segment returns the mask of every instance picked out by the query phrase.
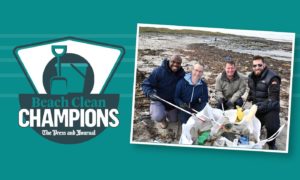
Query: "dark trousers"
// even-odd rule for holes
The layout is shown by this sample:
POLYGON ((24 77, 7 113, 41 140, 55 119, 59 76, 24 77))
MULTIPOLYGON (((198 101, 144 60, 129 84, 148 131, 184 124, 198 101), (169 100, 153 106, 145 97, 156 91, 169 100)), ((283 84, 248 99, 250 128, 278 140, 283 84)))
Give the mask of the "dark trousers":
MULTIPOLYGON (((233 104, 234 106, 235 109, 237 104, 239 106, 242 107, 243 103, 243 100, 244 99, 241 98, 237 99, 237 101, 233 104)), ((222 110, 222 104, 218 102, 217 104, 217 108, 222 110)), ((227 101, 224 101, 223 106, 224 104, 224 110, 227 110, 228 108, 226 105, 227 101)))
POLYGON ((181 124, 185 124, 191 116, 191 115, 185 112, 181 111, 179 111, 178 114, 178 118, 181 123, 181 124))
MULTIPOLYGON (((199 112, 203 110, 207 103, 203 103, 205 102, 198 104, 194 104, 190 106, 192 107, 188 108, 185 108, 185 110, 191 113, 196 113, 192 110, 197 110, 195 111, 199 112)), ((191 116, 191 115, 187 113, 180 110, 178 112, 178 118, 181 123, 181 124, 185 124, 191 116)))
MULTIPOLYGON (((280 123, 279 112, 277 111, 270 111, 270 112, 263 114, 256 113, 256 117, 260 120, 262 128, 264 126, 265 126, 267 130, 267 138, 268 138, 274 134, 280 127, 280 123)), ((269 146, 274 146, 276 142, 276 138, 275 140, 268 142, 269 146)))

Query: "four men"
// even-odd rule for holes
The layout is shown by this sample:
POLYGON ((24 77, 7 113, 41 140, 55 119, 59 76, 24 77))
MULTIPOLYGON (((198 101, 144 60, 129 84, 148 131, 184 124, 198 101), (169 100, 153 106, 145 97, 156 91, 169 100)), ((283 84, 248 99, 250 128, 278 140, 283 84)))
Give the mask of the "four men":
MULTIPOLYGON (((177 121, 177 112, 180 123, 186 123, 190 116, 188 113, 179 110, 160 100, 163 99, 179 106, 189 112, 200 111, 204 108, 208 101, 208 91, 207 84, 202 80, 203 70, 203 66, 199 64, 195 64, 191 73, 186 74, 181 66, 182 60, 179 55, 173 55, 170 60, 165 59, 160 67, 154 69, 150 76, 143 81, 142 88, 145 95, 150 98, 151 102, 150 107, 150 111, 151 119, 159 123, 162 129, 167 127, 167 120, 171 122, 177 121)), ((279 113, 280 111, 280 88, 281 78, 273 71, 267 68, 263 57, 259 56, 254 56, 253 61, 253 71, 248 78, 248 85, 250 89, 247 101, 251 101, 258 106, 256 116, 267 130, 267 137, 271 137, 280 127, 279 113)), ((216 90, 217 108, 222 109, 233 109, 236 105, 243 106, 242 96, 246 90, 246 80, 242 74, 237 71, 234 61, 230 60, 225 62, 225 68, 223 72, 216 77, 216 90)), ((268 143, 270 149, 276 149, 275 140, 268 143)))

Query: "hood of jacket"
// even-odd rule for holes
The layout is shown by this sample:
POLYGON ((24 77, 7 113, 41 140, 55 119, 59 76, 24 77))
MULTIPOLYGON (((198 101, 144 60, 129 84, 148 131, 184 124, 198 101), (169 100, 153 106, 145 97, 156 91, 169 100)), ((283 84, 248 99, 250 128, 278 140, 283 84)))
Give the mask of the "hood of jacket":
POLYGON ((195 85, 192 83, 192 74, 190 73, 186 73, 188 74, 185 74, 184 78, 189 84, 190 85, 195 86, 202 85, 202 82, 201 77, 195 85))

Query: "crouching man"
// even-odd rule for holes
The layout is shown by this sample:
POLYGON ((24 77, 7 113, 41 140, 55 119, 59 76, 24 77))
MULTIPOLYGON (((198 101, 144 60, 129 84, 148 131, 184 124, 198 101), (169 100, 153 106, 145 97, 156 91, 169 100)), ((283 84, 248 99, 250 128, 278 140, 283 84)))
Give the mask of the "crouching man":
POLYGON ((225 62, 225 68, 223 72, 217 76, 215 90, 216 88, 216 100, 218 101, 217 108, 226 110, 227 109, 234 109, 236 105, 241 106, 243 105, 243 101, 241 97, 245 92, 246 90, 246 86, 247 86, 245 77, 240 73, 236 70, 235 62, 231 60, 225 62))
MULTIPOLYGON (((208 101, 208 88, 206 83, 201 79, 203 74, 203 66, 199 64, 195 64, 191 73, 187 73, 177 84, 175 94, 175 103, 182 108, 190 112, 195 113, 191 110, 194 109, 197 111, 201 111, 204 108, 208 101)), ((191 115, 185 112, 181 111, 179 111, 178 116, 181 123, 186 123, 189 118, 191 115)))
POLYGON ((173 55, 170 60, 164 59, 161 66, 157 68, 155 68, 148 78, 145 79, 142 84, 142 89, 145 95, 150 98, 151 102, 150 103, 150 113, 151 119, 159 124, 161 128, 165 129, 168 125, 167 120, 171 122, 177 122, 177 110, 173 107, 165 103, 160 101, 157 96, 169 102, 174 103, 174 91, 176 87, 177 82, 183 77, 185 73, 182 67, 181 68, 182 58, 178 55, 173 55))
MULTIPOLYGON (((256 113, 256 117, 260 120, 262 126, 265 126, 267 130, 267 138, 271 137, 280 127, 280 120, 279 116, 280 108, 280 89, 281 79, 279 75, 267 67, 263 57, 259 56, 253 56, 252 66, 253 72, 249 75, 248 80, 248 85, 250 89, 249 95, 247 99, 248 101, 252 101, 252 103, 257 105, 258 109, 256 113)), ((274 150, 277 149, 275 144, 276 140, 268 142, 269 148, 274 150)))

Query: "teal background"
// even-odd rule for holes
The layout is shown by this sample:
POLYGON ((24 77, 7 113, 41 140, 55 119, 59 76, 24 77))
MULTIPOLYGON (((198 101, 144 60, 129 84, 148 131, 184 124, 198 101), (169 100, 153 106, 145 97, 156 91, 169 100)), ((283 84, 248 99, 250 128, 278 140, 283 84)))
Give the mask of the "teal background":
POLYGON ((300 114, 297 110, 300 100, 299 86, 300 74, 299 40, 300 26, 298 17, 299 5, 290 1, 273 1, 265 2, 254 0, 246 2, 238 1, 173 2, 154 1, 138 2, 130 4, 126 1, 115 2, 91 1, 80 1, 82 2, 40 1, 33 2, 25 1, 19 2, 1 3, 0 10, 1 21, 0 32, 0 100, 1 104, 0 147, 0 179, 86 179, 91 178, 146 179, 167 178, 186 179, 195 178, 199 179, 222 178, 241 178, 245 179, 264 178, 278 179, 299 177, 298 169, 300 148, 298 127, 300 114), (296 38, 293 86, 289 154, 203 149, 138 145, 129 144, 130 139, 131 115, 136 33, 137 23, 162 24, 205 27, 212 27, 290 32, 296 32, 296 38), (12 51, 15 46, 37 42, 71 35, 92 40, 125 46, 126 54, 107 89, 107 93, 121 93, 119 112, 120 125, 116 128, 108 128, 99 136, 87 142, 76 145, 65 145, 51 142, 37 135, 31 128, 18 128, 18 111, 19 107, 18 98, 18 93, 33 93, 33 90, 14 57, 12 51))

